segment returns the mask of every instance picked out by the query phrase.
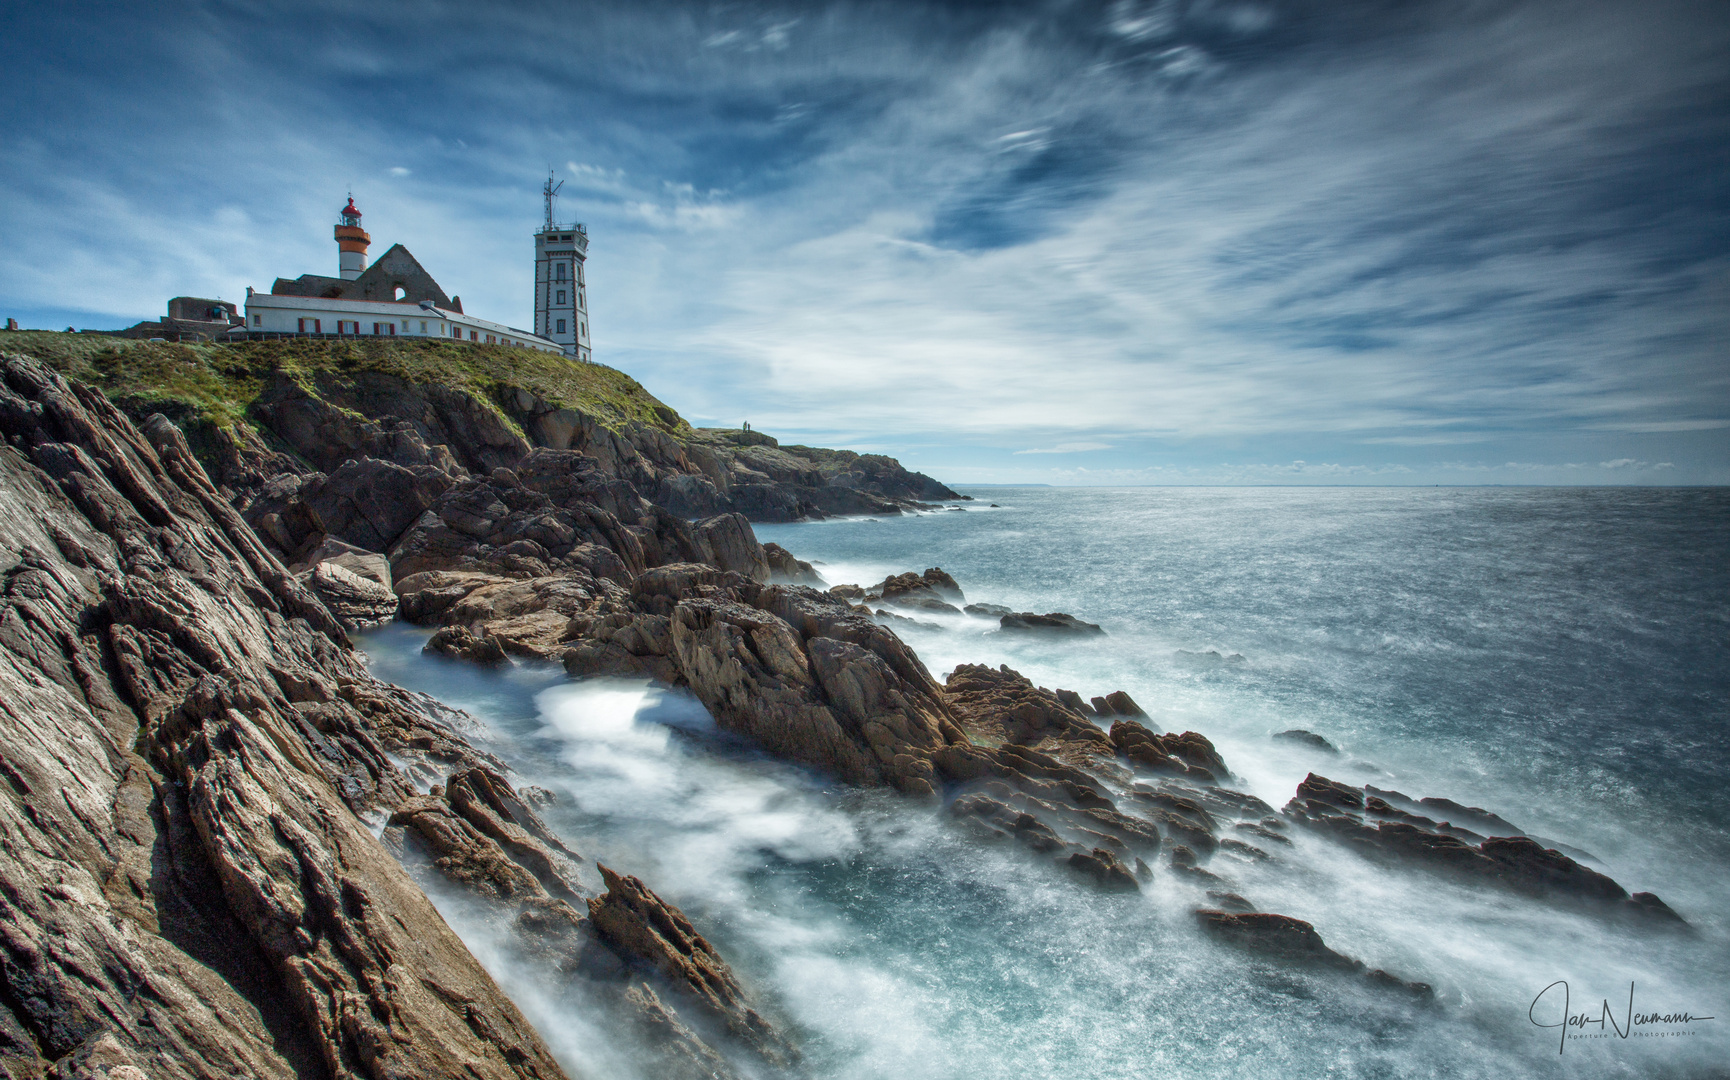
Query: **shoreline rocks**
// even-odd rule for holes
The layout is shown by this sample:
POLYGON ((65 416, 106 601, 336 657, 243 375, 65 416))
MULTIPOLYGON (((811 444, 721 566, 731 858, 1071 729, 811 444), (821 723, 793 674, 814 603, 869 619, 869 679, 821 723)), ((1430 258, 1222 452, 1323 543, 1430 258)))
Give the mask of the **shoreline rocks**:
POLYGON ((1498 816, 1440 798, 1413 803, 1395 791, 1374 795, 1310 772, 1282 812, 1285 817, 1348 842, 1355 850, 1385 862, 1401 862, 1545 899, 1578 901, 1598 910, 1653 919, 1661 923, 1681 923, 1685 921, 1650 892, 1637 901, 1617 882, 1555 849, 1547 849, 1498 816), (1393 807, 1382 795, 1393 796, 1408 805, 1461 809, 1472 823, 1502 825, 1516 835, 1487 837, 1393 807))

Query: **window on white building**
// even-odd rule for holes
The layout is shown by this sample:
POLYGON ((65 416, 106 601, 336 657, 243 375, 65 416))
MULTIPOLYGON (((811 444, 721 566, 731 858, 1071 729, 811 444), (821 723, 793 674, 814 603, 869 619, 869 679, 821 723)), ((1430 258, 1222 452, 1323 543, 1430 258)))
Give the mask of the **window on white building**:
POLYGON ((419 332, 425 335, 428 331, 428 323, 424 320, 419 323, 419 332))
POLYGON ((252 316, 252 322, 255 327, 261 325, 263 316, 256 314, 252 316))
POLYGON ((567 264, 560 262, 555 264, 555 279, 559 281, 563 281, 567 280, 567 264))
POLYGON ((580 332, 583 337, 587 337, 587 331, 586 322, 580 324, 580 332))
POLYGON ((557 290, 555 303, 560 306, 563 306, 566 302, 566 290, 557 290))
POLYGON ((562 334, 566 332, 566 320, 562 319, 556 320, 556 333, 562 334))

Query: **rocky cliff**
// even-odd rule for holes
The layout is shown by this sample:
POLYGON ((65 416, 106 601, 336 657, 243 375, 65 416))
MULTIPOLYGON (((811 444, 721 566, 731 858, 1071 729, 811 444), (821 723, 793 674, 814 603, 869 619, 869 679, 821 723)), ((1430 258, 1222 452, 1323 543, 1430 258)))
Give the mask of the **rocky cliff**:
MULTIPOLYGON (((613 973, 620 1019, 658 1030, 674 1065, 700 1075, 730 1075, 724 1056, 692 1029, 704 1023, 781 1061, 788 1049, 734 981, 723 999, 657 972, 651 937, 638 923, 678 916, 635 878, 594 898, 607 917, 597 929, 576 853, 550 833, 491 761, 464 742, 460 715, 373 679, 321 597, 289 572, 209 480, 178 429, 159 414, 138 428, 94 388, 70 383, 29 358, 0 356, 0 776, 0 1069, 16 1077, 429 1077, 550 1078, 564 1075, 540 1038, 447 926, 409 871, 418 864, 507 908, 528 946, 613 973)), ((714 548, 675 523, 666 532, 682 557, 712 556, 714 548)), ((711 955, 707 971, 718 978, 726 963, 711 955)))
POLYGON ((410 340, 289 341, 220 345, 139 342, 37 332, 7 333, 3 347, 33 356, 70 377, 100 387, 136 421, 160 412, 179 425, 212 478, 242 505, 279 474, 329 475, 351 461, 375 459, 409 470, 473 476, 516 465, 534 449, 572 450, 589 455, 606 475, 629 483, 672 514, 692 518, 736 511, 755 521, 784 521, 844 514, 892 514, 924 501, 956 499, 954 491, 883 456, 787 445, 756 432, 694 428, 628 376, 611 368, 522 349, 410 340))

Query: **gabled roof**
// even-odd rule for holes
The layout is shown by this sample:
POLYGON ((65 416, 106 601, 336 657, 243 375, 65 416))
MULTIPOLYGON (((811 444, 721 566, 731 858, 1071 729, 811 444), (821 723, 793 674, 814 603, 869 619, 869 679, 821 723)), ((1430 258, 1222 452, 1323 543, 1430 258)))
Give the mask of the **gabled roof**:
POLYGON ((342 299, 385 301, 398 299, 394 293, 399 287, 406 293, 401 299, 408 302, 431 300, 438 306, 448 308, 452 306, 451 299, 408 250, 399 243, 390 248, 344 290, 342 299))
POLYGON ((402 301, 416 303, 428 299, 439 307, 460 312, 460 304, 447 294, 403 245, 396 243, 355 280, 307 274, 295 279, 277 278, 271 289, 272 295, 280 295, 375 301, 393 301, 398 287, 404 290, 402 301))

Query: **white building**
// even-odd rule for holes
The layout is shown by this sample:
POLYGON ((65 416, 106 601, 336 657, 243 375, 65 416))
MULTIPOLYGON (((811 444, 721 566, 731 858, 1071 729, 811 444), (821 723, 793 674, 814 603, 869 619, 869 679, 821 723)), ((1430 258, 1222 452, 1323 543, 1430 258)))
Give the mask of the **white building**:
POLYGON ((245 324, 226 336, 232 338, 285 335, 426 337, 578 355, 558 339, 464 314, 460 298, 447 295, 404 246, 395 244, 369 269, 365 260, 371 237, 360 228, 361 213, 351 199, 340 212, 334 236, 339 246, 339 278, 305 274, 296 279, 277 278, 269 295, 247 289, 245 324))

